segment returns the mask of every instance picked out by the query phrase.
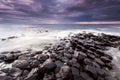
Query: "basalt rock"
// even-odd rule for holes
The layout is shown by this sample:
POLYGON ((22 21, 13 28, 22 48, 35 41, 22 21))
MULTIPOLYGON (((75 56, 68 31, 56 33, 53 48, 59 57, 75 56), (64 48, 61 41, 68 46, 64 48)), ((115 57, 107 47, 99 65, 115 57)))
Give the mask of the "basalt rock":
POLYGON ((30 68, 30 63, 26 60, 16 60, 18 61, 14 62, 12 66, 17 68, 25 70, 30 68))
POLYGON ((27 50, 23 52, 21 51, 4 52, 0 54, 0 60, 6 62, 12 61, 12 68, 9 68, 0 70, 0 80, 116 80, 115 78, 111 77, 110 72, 113 68, 112 60, 113 60, 112 56, 109 56, 111 55, 105 53, 105 50, 107 50, 107 47, 113 47, 115 48, 120 46, 120 37, 118 36, 109 35, 103 34, 97 36, 92 34, 93 33, 80 33, 72 36, 70 36, 67 38, 61 39, 60 42, 57 43, 53 45, 50 45, 44 48, 43 50, 39 51, 33 51, 30 49, 27 50))

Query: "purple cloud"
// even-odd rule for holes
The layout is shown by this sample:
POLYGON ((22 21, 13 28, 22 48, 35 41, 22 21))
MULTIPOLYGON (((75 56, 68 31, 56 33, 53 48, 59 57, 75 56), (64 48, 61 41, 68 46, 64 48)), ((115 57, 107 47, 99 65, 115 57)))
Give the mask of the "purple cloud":
POLYGON ((120 0, 85 0, 0 0, 0 22, 17 22, 15 21, 22 22, 20 21, 27 22, 32 22, 43 23, 44 21, 47 22, 47 21, 52 23, 57 22, 55 23, 62 22, 71 22, 88 21, 119 21, 120 19, 120 15, 119 17, 120 12, 120 8, 119 10, 120 4, 120 0))

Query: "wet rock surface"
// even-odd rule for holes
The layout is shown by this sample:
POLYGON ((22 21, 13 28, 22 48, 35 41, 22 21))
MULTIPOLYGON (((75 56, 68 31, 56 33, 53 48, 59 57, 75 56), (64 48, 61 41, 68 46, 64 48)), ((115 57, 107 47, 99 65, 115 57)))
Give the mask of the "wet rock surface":
POLYGON ((112 59, 113 59, 110 55, 105 53, 104 51, 107 50, 107 47, 119 47, 120 45, 120 37, 111 35, 102 34, 97 36, 91 33, 85 34, 87 33, 81 33, 72 36, 65 39, 61 39, 60 42, 54 45, 47 46, 43 51, 36 51, 28 50, 25 52, 20 51, 4 52, 0 53, 0 62, 4 62, 7 64, 12 64, 12 68, 1 69, 0 72, 0 80, 108 80, 113 79, 111 80, 116 80, 115 78, 111 77, 110 72, 113 68, 112 59))

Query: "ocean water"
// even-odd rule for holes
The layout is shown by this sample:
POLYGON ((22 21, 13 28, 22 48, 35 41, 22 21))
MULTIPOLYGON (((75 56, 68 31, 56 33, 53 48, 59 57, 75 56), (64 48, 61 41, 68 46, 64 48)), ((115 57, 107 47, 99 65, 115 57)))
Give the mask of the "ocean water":
POLYGON ((22 25, 18 24, 20 25, 14 24, 0 24, 0 52, 7 50, 7 51, 11 50, 20 49, 25 49, 32 48, 37 49, 38 46, 38 50, 39 49, 47 44, 50 44, 55 42, 60 39, 69 36, 67 35, 83 32, 89 32, 87 33, 91 32, 95 34, 102 33, 110 34, 112 35, 116 35, 120 36, 120 25, 110 25, 104 24, 106 25, 94 24, 95 25, 89 24, 83 24, 85 25, 78 24, 80 25, 76 24, 53 24, 55 25, 51 24, 42 24, 26 25, 22 25), (10 36, 15 36, 19 38, 11 39, 7 39, 9 37, 12 37, 10 36), (2 39, 5 38, 6 40, 5 41, 1 41, 1 39, 2 39))

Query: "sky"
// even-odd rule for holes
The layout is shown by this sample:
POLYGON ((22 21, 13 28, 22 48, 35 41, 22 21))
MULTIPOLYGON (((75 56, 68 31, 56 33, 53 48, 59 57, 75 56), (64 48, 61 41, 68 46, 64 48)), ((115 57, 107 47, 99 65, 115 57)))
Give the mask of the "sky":
POLYGON ((88 22, 97 22, 97 21, 101 22, 105 22, 120 21, 120 0, 0 0, 0 23, 54 23, 71 23, 88 22))

